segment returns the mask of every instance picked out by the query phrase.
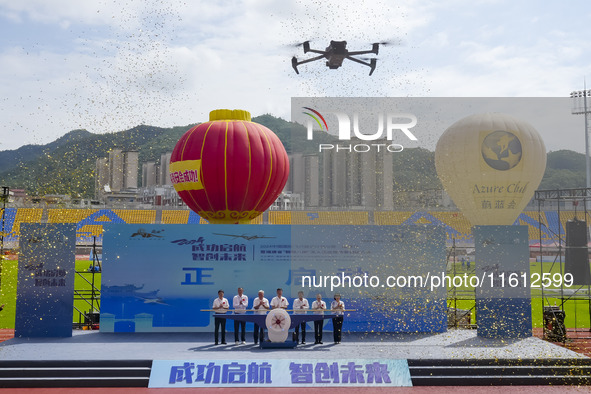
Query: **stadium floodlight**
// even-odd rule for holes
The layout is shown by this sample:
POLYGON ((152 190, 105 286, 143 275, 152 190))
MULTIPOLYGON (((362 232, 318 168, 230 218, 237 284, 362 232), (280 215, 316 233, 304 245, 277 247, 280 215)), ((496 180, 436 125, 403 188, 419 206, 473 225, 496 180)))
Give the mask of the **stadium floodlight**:
POLYGON ((590 132, 589 127, 590 124, 589 117, 591 110, 588 106, 588 97, 591 97, 591 90, 586 90, 586 82, 584 82, 584 90, 571 92, 570 96, 573 101, 572 114, 580 115, 580 114, 584 115, 585 131, 585 146, 586 168, 586 187, 591 188, 591 166, 589 141, 590 137, 589 136, 590 132))
POLYGON ((2 204, 1 227, 0 228, 0 292, 1 290, 1 280, 3 267, 4 251, 4 234, 5 230, 6 210, 6 205, 8 201, 9 197, 10 191, 9 187, 3 185, 2 189, 2 193, 0 196, 0 201, 2 204))

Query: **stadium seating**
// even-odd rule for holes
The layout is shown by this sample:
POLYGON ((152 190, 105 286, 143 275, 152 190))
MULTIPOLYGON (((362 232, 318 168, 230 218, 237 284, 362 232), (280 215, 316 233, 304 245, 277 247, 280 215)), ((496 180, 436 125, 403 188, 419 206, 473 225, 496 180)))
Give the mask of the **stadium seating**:
POLYGON ((263 224, 263 215, 260 215, 255 218, 256 219, 251 220, 250 224, 263 224))
MULTIPOLYGON (((16 212, 11 230, 9 232, 15 236, 19 236, 17 235, 20 234, 20 225, 23 223, 36 223, 41 222, 43 211, 42 209, 30 208, 18 208, 16 212)), ((7 211, 11 210, 9 208, 7 211)))
POLYGON ((122 219, 124 223, 135 224, 154 224, 156 217, 156 210, 128 210, 116 209, 118 210, 113 210, 116 215, 122 219))
POLYGON ((540 239, 540 219, 543 225, 541 233, 542 235, 542 240, 547 240, 551 238, 546 226, 547 222, 543 211, 538 216, 538 212, 525 212, 520 214, 516 222, 520 225, 528 225, 528 233, 529 239, 540 239))
POLYGON ((269 211, 269 212, 268 220, 269 224, 285 225, 290 225, 291 223, 291 212, 285 211, 269 211))
POLYGON ((188 224, 189 215, 190 211, 184 210, 162 210, 161 224, 188 224))
POLYGON ((0 218, 4 218, 3 226, 4 228, 4 242, 12 242, 16 241, 17 237, 17 233, 13 231, 14 223, 16 216, 17 210, 13 208, 9 208, 5 210, 0 209, 0 218))
POLYGON ((374 214, 374 221, 376 225, 399 225, 404 222, 411 216, 412 212, 384 211, 375 211, 374 214))
MULTIPOLYGON (((152 224, 204 224, 208 222, 191 210, 162 210, 159 221, 156 209, 139 210, 113 209, 56 209, 26 208, 7 208, 5 212, 0 209, 0 217, 4 216, 4 233, 6 242, 17 242, 21 224, 46 221, 50 223, 77 223, 78 242, 92 242, 94 237, 102 239, 103 225, 109 223, 152 224)), ((377 211, 373 212, 363 211, 271 211, 252 220, 251 224, 299 225, 367 225, 371 223, 378 225, 400 225, 421 224, 443 226, 448 235, 448 240, 454 239, 467 241, 471 240, 471 225, 461 212, 435 211, 377 211)), ((540 239, 540 227, 542 242, 556 240, 559 231, 564 236, 567 221, 575 217, 575 211, 562 211, 559 219, 556 211, 539 212, 535 211, 522 212, 514 224, 528 226, 529 238, 534 242, 540 239)), ((579 212, 578 219, 584 219, 583 214, 579 212)))
POLYGON ((77 223, 81 221, 98 210, 92 209, 47 209, 48 217, 48 223, 77 223))
MULTIPOLYGON (((368 218, 369 214, 367 211, 319 211, 315 212, 305 211, 293 211, 288 213, 290 216, 290 224, 295 225, 367 225, 369 222, 368 218)), ((285 222, 285 217, 280 218, 285 222)), ((271 219, 271 211, 269 215, 271 219)))

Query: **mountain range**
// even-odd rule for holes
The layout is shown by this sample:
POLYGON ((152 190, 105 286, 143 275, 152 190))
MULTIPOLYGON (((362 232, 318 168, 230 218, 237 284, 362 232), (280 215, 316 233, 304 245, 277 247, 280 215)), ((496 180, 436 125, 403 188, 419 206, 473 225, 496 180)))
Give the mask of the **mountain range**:
MULTIPOLYGON (((192 125, 164 128, 145 125, 141 125, 131 129, 119 132, 104 134, 94 134, 84 130, 74 130, 46 145, 27 145, 14 150, 0 151, 0 185, 16 189, 25 189, 29 195, 68 194, 74 197, 92 198, 94 194, 94 179, 95 163, 97 158, 107 157, 110 150, 116 147, 126 150, 139 150, 139 162, 158 161, 161 154, 172 151, 177 141, 192 125)), ((421 148, 413 148, 394 154, 394 191, 416 191, 442 188, 435 171, 434 152, 421 148)), ((585 186, 585 155, 568 150, 548 152, 546 172, 539 189, 573 188, 585 186)), ((251 119, 273 130, 283 142, 288 153, 295 144, 296 151, 305 151, 305 128, 287 121, 268 114, 251 119)), ((330 142, 331 137, 325 134, 323 142, 330 142)))

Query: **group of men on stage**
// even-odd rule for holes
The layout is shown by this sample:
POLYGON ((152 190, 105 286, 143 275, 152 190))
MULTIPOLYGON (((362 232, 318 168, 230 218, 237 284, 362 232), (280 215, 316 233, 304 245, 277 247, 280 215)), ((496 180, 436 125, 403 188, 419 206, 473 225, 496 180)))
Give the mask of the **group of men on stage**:
MULTIPOLYGON (((276 296, 270 302, 264 296, 264 290, 258 290, 258 295, 251 304, 255 314, 266 314, 269 310, 278 308, 287 309, 290 303, 283 295, 283 290, 278 287, 276 296)), ((318 293, 310 308, 308 300, 304 298, 304 293, 300 291, 297 298, 293 301, 293 313, 305 313, 310 309, 316 314, 323 314, 327 309, 326 302, 322 300, 322 295, 318 293)), ((333 328, 334 342, 337 344, 341 342, 341 336, 345 306, 339 294, 335 294, 328 311, 336 315, 332 320, 334 329, 333 328)), ((234 313, 246 313, 249 303, 249 299, 244 293, 243 288, 239 287, 237 295, 233 297, 232 307, 234 308, 234 313)), ((228 300, 224 296, 224 290, 218 290, 218 296, 213 302, 212 309, 218 313, 226 313, 230 307, 228 300)), ((234 321, 234 335, 236 344, 246 344, 245 326, 247 322, 241 321, 234 321)), ((221 343, 226 345, 225 336, 225 329, 226 319, 215 317, 215 329, 214 333, 215 345, 219 345, 219 332, 221 327, 221 343)), ((324 320, 314 320, 315 344, 323 344, 322 337, 324 320)), ((299 343, 299 334, 301 328, 302 339, 301 343, 305 345, 306 329, 306 322, 295 327, 295 340, 299 343)), ((263 339, 264 328, 254 324, 254 343, 258 344, 259 339, 263 339)))

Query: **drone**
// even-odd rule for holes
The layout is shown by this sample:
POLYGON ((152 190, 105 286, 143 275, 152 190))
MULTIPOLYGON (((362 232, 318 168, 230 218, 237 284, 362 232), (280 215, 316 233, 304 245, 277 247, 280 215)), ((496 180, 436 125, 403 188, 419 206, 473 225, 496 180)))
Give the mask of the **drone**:
POLYGON ((353 57, 358 55, 373 54, 377 55, 379 50, 379 45, 384 43, 372 43, 372 50, 358 51, 349 51, 346 47, 348 42, 344 41, 330 41, 330 45, 323 51, 310 48, 310 41, 306 41, 299 45, 303 45, 304 54, 309 52, 318 54, 320 55, 299 62, 295 55, 292 59, 292 66, 297 74, 299 74, 298 67, 299 65, 319 60, 324 58, 327 59, 326 66, 330 69, 337 69, 342 66, 343 61, 347 59, 366 66, 370 67, 369 75, 371 76, 375 69, 377 60, 376 58, 372 58, 366 59, 353 57))

